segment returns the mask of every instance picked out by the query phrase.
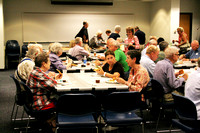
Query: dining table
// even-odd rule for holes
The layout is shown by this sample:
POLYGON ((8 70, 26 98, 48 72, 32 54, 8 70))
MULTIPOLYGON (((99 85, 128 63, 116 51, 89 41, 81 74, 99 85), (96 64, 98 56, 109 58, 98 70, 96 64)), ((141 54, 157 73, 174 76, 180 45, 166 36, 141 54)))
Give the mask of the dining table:
POLYGON ((118 83, 117 81, 110 78, 109 78, 99 75, 95 72, 90 72, 86 73, 65 73, 63 74, 63 78, 59 80, 57 80, 57 84, 55 88, 56 88, 57 92, 81 92, 88 91, 86 92, 95 91, 104 91, 109 90, 116 91, 120 90, 124 91, 128 91, 128 86, 123 84, 118 83))

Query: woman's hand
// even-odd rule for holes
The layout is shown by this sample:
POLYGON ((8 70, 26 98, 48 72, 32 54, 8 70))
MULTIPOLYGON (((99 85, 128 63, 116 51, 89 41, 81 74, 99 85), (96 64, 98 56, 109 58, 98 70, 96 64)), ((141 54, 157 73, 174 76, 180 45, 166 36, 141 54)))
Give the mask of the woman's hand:
POLYGON ((56 75, 55 80, 61 79, 63 75, 61 72, 60 74, 56 75))
POLYGON ((116 79, 117 82, 122 84, 126 84, 126 81, 122 78, 119 77, 117 78, 116 79))
POLYGON ((55 72, 50 72, 49 71, 48 76, 54 79, 56 75, 55 72))
POLYGON ((104 71, 103 71, 102 67, 98 67, 100 68, 96 71, 99 75, 104 75, 104 71))

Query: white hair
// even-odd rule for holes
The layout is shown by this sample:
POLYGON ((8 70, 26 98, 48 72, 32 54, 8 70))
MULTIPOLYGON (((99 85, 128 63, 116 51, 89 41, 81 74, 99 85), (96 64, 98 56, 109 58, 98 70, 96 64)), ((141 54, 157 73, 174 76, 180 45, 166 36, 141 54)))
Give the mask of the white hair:
POLYGON ((29 44, 28 46, 28 50, 26 54, 26 57, 28 57, 32 59, 35 59, 36 56, 42 52, 42 45, 40 44, 35 45, 37 44, 29 44))
POLYGON ((157 41, 153 39, 152 38, 149 42, 149 45, 155 45, 156 46, 157 45, 157 41))
POLYGON ((174 46, 170 46, 172 47, 167 47, 164 52, 165 52, 165 56, 166 58, 170 58, 179 51, 179 48, 178 48, 174 46))
POLYGON ((116 25, 115 27, 115 31, 120 32, 121 30, 121 29, 120 25, 116 25))
POLYGON ((82 38, 80 37, 76 37, 75 40, 75 44, 79 44, 82 40, 82 38))
POLYGON ((60 43, 53 43, 50 48, 50 51, 56 54, 58 54, 58 53, 62 48, 62 44, 60 43))
POLYGON ((117 46, 115 47, 120 48, 120 43, 117 41, 115 40, 111 42, 110 45, 113 46, 117 46))
POLYGON ((96 34, 98 36, 100 34, 102 34, 102 31, 100 30, 98 30, 96 34))

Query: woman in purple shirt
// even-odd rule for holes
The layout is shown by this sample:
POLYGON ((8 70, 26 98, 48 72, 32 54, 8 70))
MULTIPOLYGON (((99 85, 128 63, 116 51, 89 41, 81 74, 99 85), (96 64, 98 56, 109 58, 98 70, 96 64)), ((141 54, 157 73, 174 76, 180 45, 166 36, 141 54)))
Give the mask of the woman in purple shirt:
POLYGON ((58 57, 62 55, 62 44, 58 43, 54 43, 52 44, 51 45, 51 50, 50 48, 51 54, 50 52, 49 57, 51 62, 50 69, 47 71, 51 71, 56 72, 56 69, 63 70, 67 69, 71 66, 72 60, 70 59, 68 59, 68 61, 67 65, 65 65, 63 64, 61 59, 58 57))

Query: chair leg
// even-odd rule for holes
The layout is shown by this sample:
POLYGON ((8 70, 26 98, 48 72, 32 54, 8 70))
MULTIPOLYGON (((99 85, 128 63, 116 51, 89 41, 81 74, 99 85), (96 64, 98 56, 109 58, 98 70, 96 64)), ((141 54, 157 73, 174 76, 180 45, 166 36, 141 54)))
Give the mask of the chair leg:
POLYGON ((13 120, 12 121, 13 117, 13 116, 15 108, 16 102, 14 102, 12 111, 11 116, 11 123, 13 120))
POLYGON ((158 118, 156 125, 156 133, 157 131, 159 122, 162 109, 162 108, 161 106, 158 118))
POLYGON ((28 132, 28 128, 30 121, 31 116, 29 114, 28 118, 29 118, 27 123, 26 132, 27 133, 28 132))
POLYGON ((145 123, 141 122, 142 129, 142 133, 144 133, 144 124, 145 123))

